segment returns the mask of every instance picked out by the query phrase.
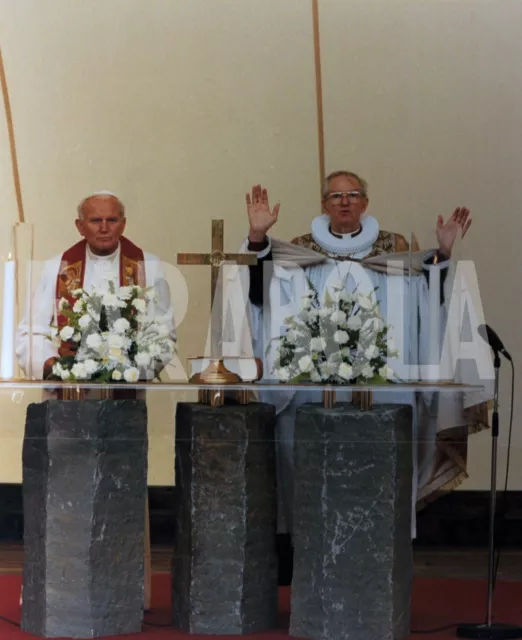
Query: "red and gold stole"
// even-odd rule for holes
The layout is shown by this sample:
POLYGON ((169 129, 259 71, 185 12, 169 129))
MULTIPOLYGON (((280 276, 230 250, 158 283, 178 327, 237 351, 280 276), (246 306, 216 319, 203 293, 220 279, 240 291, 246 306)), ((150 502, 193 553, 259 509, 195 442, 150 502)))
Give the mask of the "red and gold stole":
MULTIPOLYGON (((75 303, 72 292, 83 287, 86 259, 87 242, 82 240, 64 252, 62 256, 56 287, 56 296, 57 306, 61 298, 67 299, 71 305, 75 303)), ((146 287, 144 256, 143 251, 122 235, 120 239, 120 286, 135 286, 146 287)), ((64 327, 67 319, 62 314, 58 314, 58 330, 64 327)))

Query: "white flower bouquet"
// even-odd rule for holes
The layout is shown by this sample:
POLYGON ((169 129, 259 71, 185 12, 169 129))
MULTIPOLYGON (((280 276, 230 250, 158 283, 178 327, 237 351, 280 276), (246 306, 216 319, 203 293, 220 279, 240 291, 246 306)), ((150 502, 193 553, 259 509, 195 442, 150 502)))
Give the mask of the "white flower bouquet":
POLYGON ((325 290, 322 303, 313 285, 309 281, 309 291, 303 296, 300 314, 285 319, 286 333, 280 338, 274 370, 274 374, 280 381, 295 383, 309 381, 316 383, 331 384, 382 383, 394 379, 394 372, 388 365, 388 358, 398 355, 376 301, 374 294, 347 293, 342 284, 334 285, 331 290, 325 290))
POLYGON ((157 378, 161 369, 172 357, 176 347, 164 318, 155 317, 151 312, 155 298, 154 289, 131 286, 117 288, 110 281, 108 291, 94 289, 90 292, 80 289, 74 291, 71 300, 63 298, 59 301, 58 313, 66 320, 53 328, 50 338, 58 348, 59 356, 52 369, 52 379, 68 381, 122 382, 133 383, 139 380, 157 378))

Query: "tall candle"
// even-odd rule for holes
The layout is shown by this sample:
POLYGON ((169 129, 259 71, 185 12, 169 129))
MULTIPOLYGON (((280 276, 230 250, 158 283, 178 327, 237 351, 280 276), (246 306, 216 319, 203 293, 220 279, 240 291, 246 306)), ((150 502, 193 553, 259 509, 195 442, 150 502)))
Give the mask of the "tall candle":
POLYGON ((3 295, 2 300, 2 337, 1 348, 0 377, 5 379, 14 377, 14 348, 15 326, 15 294, 16 278, 15 261, 11 259, 11 254, 9 254, 7 261, 4 261, 3 295))
POLYGON ((440 364, 440 347, 439 343, 440 337, 440 269, 432 267, 429 271, 429 364, 433 366, 440 364))

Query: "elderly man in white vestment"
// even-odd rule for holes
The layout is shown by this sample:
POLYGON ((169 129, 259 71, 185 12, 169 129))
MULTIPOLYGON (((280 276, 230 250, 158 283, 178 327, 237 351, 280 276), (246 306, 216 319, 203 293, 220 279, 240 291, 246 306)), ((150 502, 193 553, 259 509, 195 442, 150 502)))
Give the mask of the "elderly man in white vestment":
MULTIPOLYGON (((402 235, 380 229, 378 221, 366 213, 369 202, 367 182, 352 172, 336 171, 325 178, 322 196, 323 213, 312 221, 311 233, 296 238, 290 243, 283 243, 267 235, 278 219, 279 205, 270 208, 267 190, 258 185, 246 197, 250 228, 242 250, 257 253, 258 265, 241 271, 237 269, 228 277, 230 291, 240 285, 244 299, 248 296, 247 331, 239 330, 243 335, 241 349, 245 354, 249 348, 264 362, 265 379, 274 379, 277 344, 286 317, 298 314, 301 308, 301 297, 308 290, 308 278, 320 295, 326 287, 341 280, 349 293, 361 285, 361 276, 375 289, 382 316, 390 323, 390 309, 397 306, 397 298, 404 298, 398 306, 405 312, 400 318, 402 344, 396 343, 408 362, 427 364, 426 346, 427 342, 429 275, 431 270, 439 270, 437 297, 440 327, 444 329, 444 283, 457 235, 464 237, 472 223, 468 208, 458 207, 446 221, 439 215, 436 225, 438 248, 423 254, 420 275, 412 279, 370 267, 363 259, 406 252, 418 252, 418 246, 411 246, 402 235)), ((414 420, 414 491, 412 508, 418 507, 442 491, 452 489, 466 478, 467 435, 488 426, 487 397, 474 398, 467 406, 462 393, 448 402, 446 394, 425 394, 402 390, 391 393, 379 392, 373 394, 373 404, 390 402, 412 404, 414 420)), ((277 412, 277 458, 279 497, 278 533, 292 533, 293 464, 293 433, 297 406, 306 402, 319 402, 322 396, 316 391, 285 391, 284 385, 280 391, 259 393, 260 399, 275 404, 277 412)), ((338 400, 349 400, 351 393, 337 393, 338 400)), ((414 516, 411 535, 416 536, 414 516)))
POLYGON ((73 291, 81 287, 88 291, 94 288, 108 290, 111 280, 116 287, 135 285, 146 287, 154 286, 157 296, 152 313, 168 325, 171 339, 176 339, 169 287, 164 277, 161 261, 154 255, 143 251, 123 236, 126 224, 125 207, 115 194, 102 190, 88 196, 81 201, 77 209, 76 227, 83 239, 63 253, 45 262, 32 302, 18 328, 16 353, 20 364, 28 376, 37 379, 51 378, 53 366, 60 354, 57 348, 48 338, 51 330, 50 325, 61 322, 57 306, 60 299, 70 297, 73 291))
MULTIPOLYGON (((70 297, 73 291, 80 288, 90 291, 94 287, 98 290, 109 290, 109 281, 116 287, 127 286, 155 287, 156 297, 152 313, 168 326, 170 338, 175 342, 176 336, 169 287, 165 279, 161 261, 157 256, 145 252, 123 236, 126 224, 125 207, 116 195, 107 191, 100 191, 85 197, 77 207, 76 227, 83 239, 65 251, 45 262, 34 296, 18 328, 16 352, 20 365, 28 376, 37 379, 48 379, 53 377, 53 366, 60 355, 69 355, 67 342, 58 349, 49 338, 52 324, 60 327, 59 300, 70 297)), ((115 398, 144 398, 144 391, 129 390, 114 390, 115 398)), ((150 606, 150 563, 146 561, 145 609, 150 606)), ((155 370, 143 373, 148 379, 159 372, 155 370)), ((96 398, 96 390, 87 390, 88 398, 96 398)), ((45 391, 44 397, 53 396, 53 391, 45 391)), ((146 519, 146 535, 148 541, 148 520, 146 519)))

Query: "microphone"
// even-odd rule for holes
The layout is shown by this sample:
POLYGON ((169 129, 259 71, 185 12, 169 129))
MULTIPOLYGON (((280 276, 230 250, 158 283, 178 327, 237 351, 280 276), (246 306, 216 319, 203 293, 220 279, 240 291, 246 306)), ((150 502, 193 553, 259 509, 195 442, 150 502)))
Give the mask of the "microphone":
POLYGON ((487 342, 495 353, 501 353, 505 356, 507 360, 512 361, 510 354, 508 353, 499 337, 496 333, 491 327, 486 324, 482 324, 478 326, 478 332, 483 339, 487 342))

